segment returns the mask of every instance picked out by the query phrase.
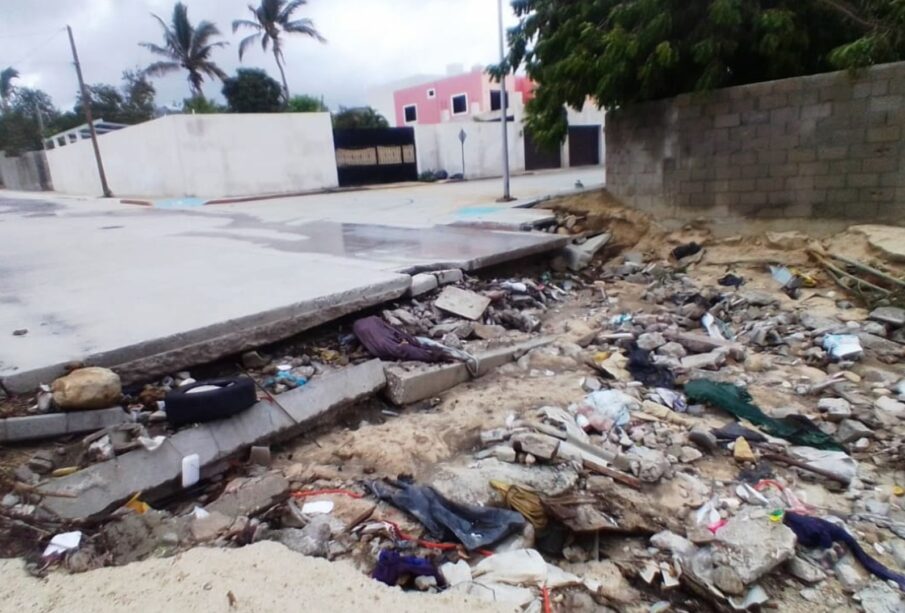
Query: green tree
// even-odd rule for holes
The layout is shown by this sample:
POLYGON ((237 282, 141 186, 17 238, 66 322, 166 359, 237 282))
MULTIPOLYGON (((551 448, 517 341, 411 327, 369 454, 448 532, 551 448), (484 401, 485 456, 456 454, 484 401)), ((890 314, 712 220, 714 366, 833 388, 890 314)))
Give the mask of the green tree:
POLYGON ((340 107, 340 111, 333 116, 333 125, 334 129, 355 129, 378 128, 388 128, 389 124, 385 117, 381 115, 373 108, 368 106, 352 108, 340 107))
POLYGON ((188 114, 214 114, 226 112, 226 108, 212 100, 202 97, 195 96, 183 100, 182 112, 188 114))
POLYGON ((512 5, 521 22, 509 32, 510 52, 507 63, 490 69, 496 76, 523 66, 538 86, 527 106, 527 125, 537 139, 549 144, 561 141, 567 131, 563 106, 581 107, 589 96, 602 107, 615 108, 641 101, 673 96, 682 93, 860 66, 905 58, 905 4, 899 0, 814 0, 806 3, 799 0, 598 0, 513 0, 512 5))
POLYGON ((289 90, 284 68, 285 58, 284 59, 281 34, 299 34, 312 38, 322 43, 326 41, 316 29, 312 20, 306 18, 298 19, 292 18, 295 11, 307 3, 307 0, 261 0, 259 6, 248 5, 248 9, 253 14, 253 20, 235 20, 232 25, 233 33, 244 27, 255 32, 241 41, 238 50, 240 61, 249 46, 260 40, 263 50, 267 51, 268 45, 270 45, 282 79, 284 100, 288 101, 290 97, 289 90))
POLYGON ((329 110, 323 103, 322 99, 313 96, 305 95, 295 95, 289 99, 286 110, 290 112, 300 113, 309 112, 325 112, 329 110))
POLYGON ((282 93, 279 83, 259 69, 239 69, 236 76, 225 79, 222 91, 230 111, 240 113, 264 113, 279 112, 283 106, 282 93))
POLYGON ((157 77, 182 69, 186 69, 193 96, 203 97, 201 86, 205 77, 225 79, 227 75, 210 59, 215 48, 227 45, 227 42, 212 42, 212 39, 220 35, 218 28, 210 21, 201 21, 195 27, 189 20, 186 6, 178 1, 174 7, 170 25, 165 23, 158 15, 152 14, 163 30, 164 42, 163 46, 152 43, 144 42, 138 44, 153 53, 167 59, 150 64, 144 71, 147 76, 157 77))
POLYGON ((125 123, 138 123, 152 119, 157 115, 155 102, 156 90, 142 70, 125 70, 122 76, 123 81, 122 90, 125 98, 123 110, 125 115, 125 123))
POLYGON ((9 99, 14 89, 12 81, 20 76, 17 70, 12 67, 8 67, 1 71, 0 72, 0 105, 5 113, 8 109, 9 99))

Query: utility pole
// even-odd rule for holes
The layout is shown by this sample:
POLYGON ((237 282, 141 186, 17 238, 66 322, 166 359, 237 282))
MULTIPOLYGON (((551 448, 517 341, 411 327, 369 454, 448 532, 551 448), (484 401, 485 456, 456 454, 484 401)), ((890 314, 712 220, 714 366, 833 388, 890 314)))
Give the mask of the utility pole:
MULTIPOLYGON (((501 80, 501 113, 502 135, 503 179, 503 186, 504 190, 502 201, 509 201, 513 200, 510 193, 510 177, 508 139, 508 98, 506 82, 506 78, 509 70, 505 70, 502 75, 501 80)), ((498 0, 498 12, 500 35, 499 43, 500 51, 500 63, 502 69, 505 65, 506 60, 505 51, 505 31, 503 21, 503 0, 498 0)))
POLYGON ((90 97, 84 82, 71 27, 67 25, 67 30, 80 89, 83 107, 88 125, 98 169, 99 176, 104 197, 112 197, 113 195, 107 183, 106 177, 97 140, 97 136, 92 116, 90 101, 90 97))

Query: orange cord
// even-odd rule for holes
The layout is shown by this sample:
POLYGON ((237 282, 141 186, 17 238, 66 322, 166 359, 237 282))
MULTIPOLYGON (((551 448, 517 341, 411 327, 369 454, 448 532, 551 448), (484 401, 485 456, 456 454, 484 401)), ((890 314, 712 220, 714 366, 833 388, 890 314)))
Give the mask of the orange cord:
POLYGON ((543 603, 543 609, 544 613, 552 613, 552 605, 550 597, 550 592, 549 588, 545 585, 542 589, 543 603))

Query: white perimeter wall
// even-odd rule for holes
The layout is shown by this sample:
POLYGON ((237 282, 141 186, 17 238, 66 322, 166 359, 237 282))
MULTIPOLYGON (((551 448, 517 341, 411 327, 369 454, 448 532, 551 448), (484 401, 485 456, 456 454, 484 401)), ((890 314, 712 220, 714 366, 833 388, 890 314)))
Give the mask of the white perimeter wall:
MULTIPOLYGON (((172 115, 103 135, 98 138, 109 185, 115 196, 158 197, 206 197, 240 196, 313 190, 338 186, 330 113, 262 114, 172 115)), ((87 140, 47 151, 48 164, 55 190, 65 193, 92 195, 102 194, 91 143, 87 140)))
MULTIPOLYGON (((451 175, 462 172, 462 151, 459 136, 460 131, 464 129, 467 135, 465 143, 465 178, 472 179, 498 176, 502 176, 502 125, 498 122, 463 122, 431 125, 415 125, 415 130, 417 157, 419 172, 445 170, 451 175)), ((521 123, 509 123, 509 144, 510 168, 512 172, 523 172, 525 168, 524 155, 524 141, 521 123)))

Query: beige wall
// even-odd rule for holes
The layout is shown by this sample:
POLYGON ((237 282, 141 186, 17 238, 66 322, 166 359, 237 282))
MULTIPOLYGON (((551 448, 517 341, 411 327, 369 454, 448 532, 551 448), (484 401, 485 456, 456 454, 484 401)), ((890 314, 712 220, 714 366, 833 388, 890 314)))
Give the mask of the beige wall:
MULTIPOLYGON (((326 113, 270 114, 172 115, 103 135, 98 139, 110 188, 118 196, 155 197, 178 197, 193 196, 206 198, 306 191, 338 186, 330 115, 326 113)), ((75 194, 99 195, 101 191, 91 144, 88 140, 47 151, 47 158, 56 191, 75 194)))

